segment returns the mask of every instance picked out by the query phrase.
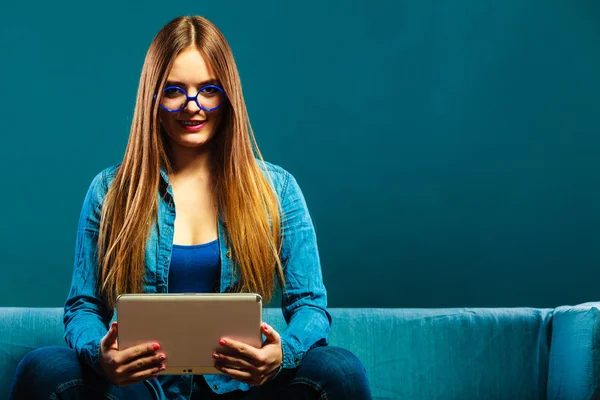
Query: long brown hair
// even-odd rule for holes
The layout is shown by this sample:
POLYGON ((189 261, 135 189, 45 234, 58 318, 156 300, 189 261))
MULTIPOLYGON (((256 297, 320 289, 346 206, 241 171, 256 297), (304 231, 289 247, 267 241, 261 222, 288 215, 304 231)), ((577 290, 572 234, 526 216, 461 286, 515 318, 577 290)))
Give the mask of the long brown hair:
POLYGON ((230 48, 225 38, 214 24, 200 16, 184 16, 172 20, 159 31, 149 47, 142 70, 129 139, 124 158, 108 191, 103 204, 98 242, 99 290, 106 305, 114 308, 117 295, 124 293, 139 293, 143 291, 145 268, 145 248, 149 232, 157 217, 161 165, 171 172, 166 142, 158 120, 158 101, 153 97, 164 85, 175 58, 181 51, 195 45, 207 63, 211 65, 223 87, 228 99, 222 121, 212 140, 216 141, 212 155, 213 171, 216 183, 215 194, 220 213, 227 224, 228 242, 239 270, 240 281, 236 290, 244 292, 258 292, 268 304, 275 289, 275 275, 280 285, 284 282, 280 256, 281 248, 280 205, 268 173, 263 173, 256 159, 264 162, 257 145, 249 120, 237 68, 230 48))

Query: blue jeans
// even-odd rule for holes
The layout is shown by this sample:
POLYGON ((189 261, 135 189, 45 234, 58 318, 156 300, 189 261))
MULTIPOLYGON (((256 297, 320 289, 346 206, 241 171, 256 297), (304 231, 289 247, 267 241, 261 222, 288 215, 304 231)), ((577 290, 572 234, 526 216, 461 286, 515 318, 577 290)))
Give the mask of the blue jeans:
MULTIPOLYGON (((266 399, 320 399, 371 400, 371 395, 365 370, 361 362, 349 351, 334 347, 317 347, 307 352, 301 364, 297 369, 283 371, 273 380, 262 386, 253 387, 247 392, 237 391, 221 395, 214 394, 201 376, 196 376, 192 399, 224 399, 243 400, 266 399)), ((109 383, 90 368, 79 361, 74 350, 67 347, 45 347, 30 352, 21 360, 12 383, 9 399, 13 400, 28 399, 93 399, 158 399, 153 389, 143 382, 125 387, 118 387, 109 383)))

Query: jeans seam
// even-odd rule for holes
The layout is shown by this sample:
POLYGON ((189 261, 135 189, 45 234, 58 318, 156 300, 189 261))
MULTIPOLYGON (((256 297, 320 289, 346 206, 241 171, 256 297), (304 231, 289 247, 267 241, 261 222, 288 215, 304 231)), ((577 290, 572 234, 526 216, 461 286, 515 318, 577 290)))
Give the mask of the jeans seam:
MULTIPOLYGON (((85 383, 83 379, 76 379, 74 380, 68 381, 63 383, 59 385, 49 397, 49 400, 56 400, 58 399, 57 394, 77 385, 85 386, 85 383)), ((105 398, 106 398, 110 400, 119 400, 113 396, 109 394, 104 394, 105 398)))
POLYGON ((49 400, 53 400, 57 399, 57 393, 78 385, 84 385, 84 381, 81 379, 74 379, 76 380, 71 380, 63 383, 58 386, 52 393, 49 397, 49 400))
POLYGON ((328 398, 326 393, 324 389, 318 383, 313 381, 309 379, 300 377, 301 378, 295 378, 290 382, 290 386, 294 384, 303 384, 311 387, 315 390, 320 394, 319 400, 327 400, 328 398))

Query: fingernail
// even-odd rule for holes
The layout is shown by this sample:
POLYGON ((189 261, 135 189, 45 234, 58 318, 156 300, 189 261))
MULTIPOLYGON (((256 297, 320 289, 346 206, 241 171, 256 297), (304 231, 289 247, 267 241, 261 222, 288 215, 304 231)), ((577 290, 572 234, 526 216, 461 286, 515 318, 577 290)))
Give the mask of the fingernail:
POLYGON ((167 358, 163 355, 160 355, 159 357, 159 361, 163 361, 167 358))
POLYGON ((269 330, 269 326, 265 323, 263 325, 264 330, 267 331, 269 330))
POLYGON ((223 339, 222 339, 218 342, 222 345, 226 345, 228 343, 223 339))
POLYGON ((159 345, 155 343, 154 345, 153 343, 153 349, 155 350, 159 350, 160 348, 160 346, 159 345))
POLYGON ((165 366, 161 366, 160 371, 162 371, 166 370, 166 367, 165 366))
POLYGON ((214 352, 213 357, 214 359, 218 359, 219 357, 219 355, 215 353, 214 352))

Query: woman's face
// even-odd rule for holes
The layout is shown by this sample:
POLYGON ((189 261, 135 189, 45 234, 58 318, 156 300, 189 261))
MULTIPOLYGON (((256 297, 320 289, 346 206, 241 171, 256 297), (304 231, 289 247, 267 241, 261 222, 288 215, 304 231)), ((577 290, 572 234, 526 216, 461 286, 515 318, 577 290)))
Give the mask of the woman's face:
MULTIPOLYGON (((225 100, 223 95, 222 106, 213 111, 207 111, 199 108, 197 103, 193 100, 188 101, 184 109, 177 112, 169 112, 160 107, 159 114, 161 125, 173 144, 186 147, 198 147, 207 143, 215 134, 225 107, 225 100)), ((187 47, 175 59, 167 80, 165 87, 172 86, 180 87, 191 97, 195 97, 201 88, 210 84, 221 86, 210 65, 208 65, 195 47, 187 47)), ((213 108, 215 97, 222 94, 214 88, 207 88, 197 97, 204 108, 213 108)), ((168 90, 163 96, 162 104, 166 104, 173 99, 181 98, 184 94, 175 90, 168 90)), ((167 107, 174 110, 180 107, 167 107)))

